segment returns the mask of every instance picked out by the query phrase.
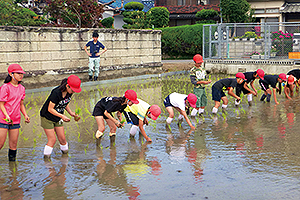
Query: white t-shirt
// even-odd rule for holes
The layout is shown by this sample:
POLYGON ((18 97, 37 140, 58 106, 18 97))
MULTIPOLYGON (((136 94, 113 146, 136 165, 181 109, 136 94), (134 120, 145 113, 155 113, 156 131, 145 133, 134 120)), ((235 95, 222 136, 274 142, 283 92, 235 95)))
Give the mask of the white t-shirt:
POLYGON ((185 111, 185 107, 186 107, 185 103, 185 99, 186 99, 188 95, 182 94, 181 94, 174 92, 173 94, 172 92, 169 96, 170 100, 170 103, 175 107, 177 107, 182 110, 185 111))

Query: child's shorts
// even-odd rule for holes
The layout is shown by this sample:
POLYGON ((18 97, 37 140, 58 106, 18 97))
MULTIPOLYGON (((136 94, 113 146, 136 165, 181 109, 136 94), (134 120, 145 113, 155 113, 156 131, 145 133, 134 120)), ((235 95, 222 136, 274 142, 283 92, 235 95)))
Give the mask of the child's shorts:
POLYGON ((126 112, 124 111, 123 113, 126 119, 127 123, 135 125, 137 125, 138 127, 139 123, 139 119, 136 115, 131 112, 126 112))
POLYGON ((214 87, 212 87, 212 100, 220 102, 222 97, 225 96, 226 96, 224 92, 219 90, 214 87))
POLYGON ((207 104, 207 98, 205 90, 205 88, 194 88, 194 90, 193 91, 197 98, 196 106, 197 108, 201 107, 205 107, 207 104))
POLYGON ((63 121, 61 120, 58 122, 54 122, 45 118, 46 117, 41 117, 41 126, 45 129, 54 129, 54 127, 59 127, 63 126, 63 121))
POLYGON ((169 106, 173 107, 173 106, 170 102, 170 100, 169 95, 165 98, 164 103, 165 108, 166 107, 171 107, 169 106))
POLYGON ((260 79, 259 82, 260 85, 262 90, 265 91, 268 89, 269 89, 269 84, 264 81, 260 79))
POLYGON ((239 96, 240 96, 241 92, 243 92, 243 94, 249 94, 250 92, 244 88, 244 82, 241 84, 237 84, 236 91, 236 95, 239 96))
POLYGON ((13 124, 15 125, 8 124, 0 123, 0 128, 9 129, 19 129, 20 128, 20 124, 13 124))

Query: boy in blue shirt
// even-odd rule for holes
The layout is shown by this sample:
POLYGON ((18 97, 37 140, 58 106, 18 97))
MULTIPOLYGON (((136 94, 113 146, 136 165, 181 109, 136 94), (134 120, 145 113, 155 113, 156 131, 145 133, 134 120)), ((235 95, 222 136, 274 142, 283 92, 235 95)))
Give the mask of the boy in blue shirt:
POLYGON ((85 45, 84 49, 87 54, 89 57, 89 68, 88 72, 89 76, 89 81, 92 81, 93 79, 93 72, 95 71, 94 77, 94 81, 97 81, 98 75, 99 77, 100 59, 100 55, 106 52, 107 50, 105 46, 100 42, 99 43, 98 38, 99 36, 97 32, 94 32, 92 36, 94 38, 85 45), (87 47, 90 47, 90 52, 88 52, 87 47), (99 54, 100 49, 101 48, 104 50, 100 53, 99 54))

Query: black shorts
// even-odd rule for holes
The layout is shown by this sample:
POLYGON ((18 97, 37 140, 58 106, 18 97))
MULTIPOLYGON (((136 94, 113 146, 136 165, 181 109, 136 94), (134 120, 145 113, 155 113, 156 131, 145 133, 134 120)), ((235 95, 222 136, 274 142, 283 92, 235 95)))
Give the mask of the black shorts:
POLYGON ((243 92, 243 94, 249 94, 250 92, 244 88, 244 82, 241 84, 237 84, 236 91, 236 95, 239 96, 240 96, 241 92, 243 92))
POLYGON ((260 85, 262 90, 265 91, 268 89, 269 89, 269 84, 260 79, 259 82, 260 85))
POLYGON ((127 123, 134 124, 132 125, 137 125, 138 127, 139 123, 139 119, 136 115, 131 112, 126 112, 124 111, 123 113, 126 119, 127 123))
MULTIPOLYGON (((99 100, 98 102, 95 106, 92 114, 94 116, 102 116, 105 118, 103 119, 107 119, 109 118, 104 115, 105 110, 101 105, 99 100)), ((110 114, 113 116, 111 113, 110 114)))

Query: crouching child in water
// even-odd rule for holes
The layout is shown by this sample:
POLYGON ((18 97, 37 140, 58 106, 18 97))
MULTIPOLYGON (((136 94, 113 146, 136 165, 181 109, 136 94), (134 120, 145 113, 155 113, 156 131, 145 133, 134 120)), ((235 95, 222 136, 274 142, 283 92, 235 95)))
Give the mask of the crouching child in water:
POLYGON ((106 121, 110 129, 110 133, 109 134, 111 141, 114 141, 114 139, 116 135, 116 131, 117 127, 120 128, 125 125, 121 123, 122 119, 122 113, 127 106, 127 105, 138 104, 139 102, 137 99, 137 95, 135 91, 131 90, 127 90, 124 95, 123 97, 105 97, 98 101, 94 108, 92 116, 93 115, 94 116, 98 126, 98 130, 97 130, 95 135, 96 139, 98 139, 102 137, 104 133, 105 129, 105 125, 104 120, 106 121), (117 116, 119 120, 115 119, 112 114, 113 112, 117 112, 117 116))
POLYGON ((81 80, 75 75, 71 75, 67 78, 62 80, 61 85, 54 88, 51 92, 49 96, 43 105, 40 112, 41 120, 41 124, 47 136, 48 141, 44 149, 44 158, 49 160, 54 146, 56 142, 56 134, 60 144, 60 148, 63 154, 68 154, 68 144, 66 140, 65 133, 63 125, 63 122, 68 122, 71 120, 63 114, 65 109, 73 118, 80 117, 70 109, 69 104, 71 100, 73 94, 81 92, 81 80))
POLYGON ((164 104, 169 114, 169 115, 166 121, 168 123, 166 124, 171 124, 172 121, 174 117, 174 115, 173 106, 180 114, 178 117, 179 120, 186 118, 185 119, 191 128, 191 129, 195 129, 195 126, 193 126, 187 115, 186 109, 187 110, 190 108, 188 107, 196 108, 196 105, 197 99, 196 95, 191 93, 187 95, 174 92, 167 96, 164 101, 164 104))
MULTIPOLYGON (((254 83, 255 79, 264 79, 264 71, 261 69, 256 70, 258 71, 252 72, 247 72, 243 73, 245 77, 245 79, 242 84, 237 84, 236 91, 236 95, 240 97, 241 93, 242 92, 247 95, 247 98, 249 106, 253 105, 252 104, 252 95, 256 96, 257 95, 257 91, 255 87, 254 88, 254 83), (252 90, 248 87, 248 84, 250 83, 252 90)), ((236 99, 235 102, 236 105, 239 105, 240 103, 241 102, 236 99)))
POLYGON ((196 95, 197 99, 196 108, 193 109, 191 113, 191 116, 196 116, 197 112, 199 112, 199 116, 200 115, 204 113, 204 109, 207 104, 207 98, 205 90, 205 85, 211 83, 211 80, 207 80, 206 73, 206 71, 204 67, 202 67, 203 59, 203 58, 200 54, 196 54, 193 58, 195 65, 190 71, 190 78, 191 82, 194 86, 193 93, 196 95))
POLYGON ((225 94, 223 90, 228 90, 228 94, 231 96, 232 96, 238 100, 239 102, 241 99, 241 98, 235 94, 234 95, 233 88, 234 88, 238 85, 236 84, 242 84, 245 79, 245 75, 243 73, 239 72, 236 74, 236 78, 228 78, 222 79, 216 82, 212 87, 212 100, 216 101, 215 102, 215 105, 212 110, 212 113, 217 113, 220 105, 220 101, 222 100, 223 101, 222 108, 225 109, 227 108, 228 104, 228 99, 225 94))
POLYGON ((260 101, 264 101, 266 99, 267 102, 270 102, 272 93, 269 87, 270 85, 273 89, 273 95, 275 103, 275 104, 279 104, 279 102, 277 100, 276 93, 276 89, 281 95, 281 88, 282 90, 281 84, 282 82, 286 82, 287 81, 286 74, 282 73, 278 75, 266 75, 264 76, 264 80, 260 80, 259 83, 264 93, 261 97, 260 101), (276 87, 276 85, 278 82, 278 87, 276 87))
POLYGON ((152 120, 156 120, 159 116, 161 114, 161 110, 159 106, 158 105, 154 105, 150 106, 149 104, 144 101, 140 99, 138 99, 139 103, 138 104, 134 104, 126 107, 123 113, 124 113, 127 122, 132 124, 130 131, 130 138, 134 138, 138 130, 139 129, 141 133, 147 141, 148 142, 152 142, 151 138, 147 136, 146 131, 145 133, 144 125, 148 125, 148 121, 146 117, 148 117, 152 119, 152 120))

